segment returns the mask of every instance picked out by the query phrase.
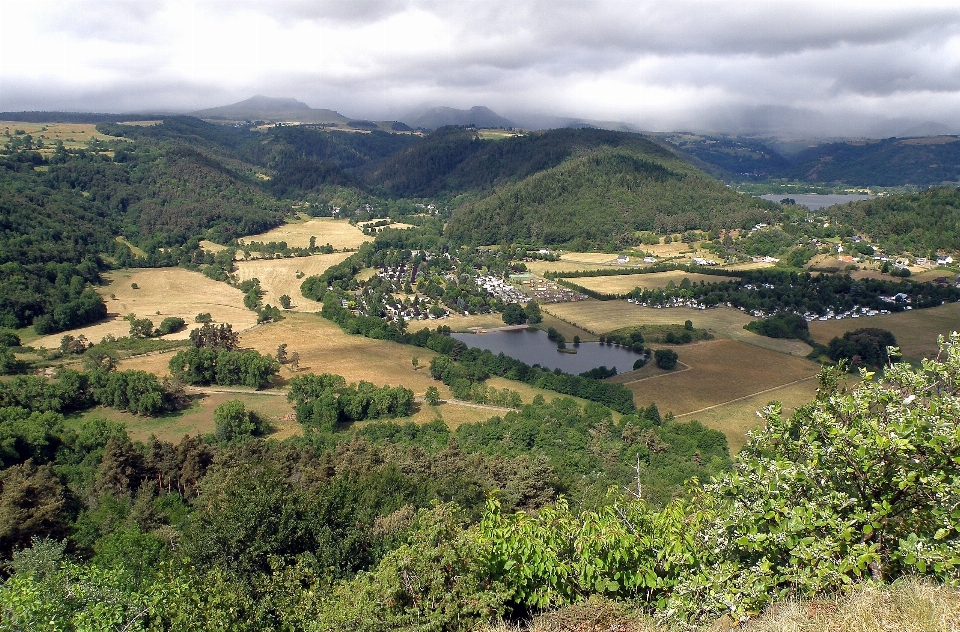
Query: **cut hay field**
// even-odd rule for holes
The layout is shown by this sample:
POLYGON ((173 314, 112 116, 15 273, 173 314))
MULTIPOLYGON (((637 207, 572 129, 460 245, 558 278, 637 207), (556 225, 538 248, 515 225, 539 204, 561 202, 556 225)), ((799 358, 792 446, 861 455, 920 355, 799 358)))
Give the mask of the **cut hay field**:
POLYGON ((638 287, 645 289, 665 288, 672 282, 678 286, 684 278, 688 278, 693 284, 702 281, 706 283, 734 280, 732 277, 691 273, 679 270, 673 270, 659 273, 585 277, 570 279, 571 282, 597 292, 609 294, 626 294, 638 287))
POLYGON ((793 356, 806 356, 812 349, 802 341, 769 338, 744 330, 743 326, 754 319, 738 310, 724 307, 702 310, 687 308, 668 308, 660 309, 637 306, 622 300, 604 301, 589 300, 577 302, 552 304, 541 306, 542 310, 560 319, 599 335, 623 327, 646 324, 682 324, 688 319, 693 322, 694 327, 706 329, 715 335, 769 350, 793 356))
POLYGON ((776 265, 771 262, 744 262, 740 263, 736 263, 722 266, 718 269, 734 271, 744 271, 762 269, 773 267, 776 265))
POLYGON ((264 304, 279 305, 279 297, 285 294, 291 297, 294 311, 319 311, 320 303, 304 298, 301 293, 300 287, 306 277, 323 274, 328 268, 351 256, 349 252, 342 252, 301 257, 278 259, 261 259, 235 262, 235 274, 241 281, 257 278, 265 292, 263 299, 264 304), (299 272, 303 273, 302 278, 297 278, 299 272))
POLYGON ((237 241, 244 243, 248 243, 252 241, 265 242, 286 242, 289 247, 298 247, 305 248, 309 246, 310 237, 315 235, 317 246, 323 245, 328 243, 337 249, 356 250, 363 242, 372 241, 372 237, 365 235, 355 226, 351 225, 345 220, 339 220, 331 218, 310 218, 302 213, 298 219, 261 234, 247 236, 237 241))
MULTIPOLYGON (((957 272, 948 268, 939 267, 934 269, 920 268, 912 268, 912 275, 906 280, 920 282, 930 282, 940 277, 945 277, 951 281, 955 280, 957 276, 957 272)), ((871 269, 852 271, 850 276, 855 279, 869 278, 874 279, 891 280, 895 281, 897 279, 888 274, 883 274, 877 269, 871 269)))
POLYGON ((91 137, 101 141, 117 139, 97 132, 95 124, 79 123, 34 123, 18 121, 0 121, 0 129, 7 130, 12 134, 17 130, 21 130, 32 136, 34 143, 42 139, 44 146, 40 153, 52 153, 57 141, 61 141, 66 149, 77 149, 86 147, 91 137))
MULTIPOLYGON (((678 353, 680 361, 691 368, 686 371, 673 372, 626 384, 634 393, 635 401, 639 407, 655 402, 662 413, 672 412, 676 415, 682 415, 786 385, 815 376, 819 369, 818 365, 806 359, 789 357, 782 354, 731 340, 712 340, 674 348, 678 353)), ((717 417, 718 428, 732 437, 743 430, 722 428, 723 418, 717 417)), ((761 393, 760 398, 772 399, 761 393)))
POLYGON ((149 318, 157 327, 164 317, 175 316, 185 319, 187 326, 183 331, 166 336, 167 340, 187 338, 197 313, 210 312, 215 322, 232 324, 235 330, 245 330, 256 324, 256 313, 243 306, 243 292, 222 282, 214 281, 199 273, 177 268, 158 269, 132 269, 115 271, 104 274, 109 284, 95 289, 104 297, 108 311, 107 320, 85 327, 40 338, 33 342, 33 346, 58 347, 64 334, 83 335, 91 342, 97 343, 107 334, 119 337, 129 335, 129 323, 122 318, 132 312, 140 318, 149 318), (135 282, 139 289, 130 287, 135 282))
POLYGON ((763 423, 756 413, 773 401, 781 402, 783 417, 788 417, 798 407, 811 401, 816 398, 817 381, 814 375, 801 381, 730 401, 697 411, 676 416, 681 421, 696 420, 711 428, 721 431, 725 434, 732 454, 738 452, 746 442, 748 432, 759 427, 763 423))
POLYGON ((861 328, 878 328, 887 330, 893 333, 905 357, 912 359, 935 356, 938 350, 936 342, 938 334, 945 334, 960 330, 960 303, 950 303, 939 307, 854 319, 819 321, 813 321, 808 325, 813 339, 822 344, 828 344, 833 337, 841 336, 846 332, 861 328))
POLYGON ((614 266, 610 264, 600 263, 590 263, 564 260, 556 261, 551 261, 533 260, 524 263, 528 271, 536 275, 542 276, 547 272, 558 272, 562 273, 582 271, 600 270, 613 268, 614 266))

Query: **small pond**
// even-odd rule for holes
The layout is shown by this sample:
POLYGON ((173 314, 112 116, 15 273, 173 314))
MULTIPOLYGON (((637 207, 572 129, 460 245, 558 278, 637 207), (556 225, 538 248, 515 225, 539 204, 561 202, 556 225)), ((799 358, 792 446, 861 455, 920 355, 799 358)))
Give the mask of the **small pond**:
POLYGON ((463 342, 470 347, 488 350, 495 354, 502 353, 530 365, 538 364, 551 370, 559 368, 563 371, 575 375, 603 365, 609 368, 617 367, 618 373, 624 373, 633 369, 633 365, 642 355, 621 347, 602 345, 595 342, 586 342, 576 346, 570 341, 566 342, 568 350, 576 350, 577 354, 558 352, 557 343, 549 340, 545 332, 532 328, 515 330, 499 331, 477 334, 453 333, 452 337, 463 342))

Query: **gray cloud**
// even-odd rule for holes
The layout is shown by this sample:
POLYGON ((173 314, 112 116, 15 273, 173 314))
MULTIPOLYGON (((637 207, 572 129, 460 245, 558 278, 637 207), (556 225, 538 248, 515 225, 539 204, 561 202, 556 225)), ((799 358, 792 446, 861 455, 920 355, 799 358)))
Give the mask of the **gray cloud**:
POLYGON ((225 0, 134 3, 117 0, 76 0, 60 3, 8 2, 0 3, 0 17, 5 24, 17 24, 0 43, 0 110, 57 109, 115 111, 190 109, 226 104, 258 93, 295 97, 315 107, 331 107, 351 116, 394 118, 414 107, 428 104, 461 107, 484 104, 509 117, 549 116, 623 121, 646 129, 754 129, 858 134, 884 125, 937 120, 960 131, 960 9, 949 3, 888 7, 861 2, 657 0, 637 1, 463 0, 313 0, 225 0))

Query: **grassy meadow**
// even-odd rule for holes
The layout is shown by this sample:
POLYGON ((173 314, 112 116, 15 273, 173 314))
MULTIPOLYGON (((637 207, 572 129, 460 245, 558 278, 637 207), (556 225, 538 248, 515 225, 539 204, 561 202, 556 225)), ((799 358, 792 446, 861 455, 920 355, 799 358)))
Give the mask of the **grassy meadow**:
POLYGON ((0 121, 0 132, 12 134, 17 130, 21 130, 32 136, 34 144, 40 139, 44 146, 40 153, 53 153, 57 141, 61 141, 66 149, 80 149, 86 147, 92 138, 98 141, 115 140, 114 138, 102 134, 97 131, 95 124, 87 123, 58 123, 54 122, 40 123, 35 123, 19 121, 0 121))
POLYGON ((588 289, 605 294, 626 294, 638 287, 645 289, 666 288, 671 282, 678 286, 685 277, 693 283, 698 283, 702 280, 706 283, 734 280, 732 277, 691 273, 680 270, 672 270, 670 271, 646 274, 605 276, 576 278, 571 281, 588 289))
POLYGON ((289 247, 308 248, 311 237, 316 237, 316 244, 320 246, 328 243, 336 249, 341 250, 356 250, 362 244, 374 238, 363 234, 361 230, 346 221, 323 217, 319 218, 311 218, 304 214, 300 214, 296 219, 264 233, 247 236, 237 241, 241 243, 260 242, 286 242, 289 247))
POLYGON ((589 300, 580 302, 545 305, 543 311, 578 327, 599 335, 627 326, 647 324, 681 324, 690 319, 696 328, 706 329, 715 335, 727 338, 765 349, 793 356, 806 356, 811 350, 810 346, 798 340, 774 339, 758 335, 742 328, 754 318, 735 309, 722 307, 703 310, 688 308, 665 308, 661 309, 638 306, 620 300, 604 301, 589 300))
POLYGON ((329 268, 350 256, 349 251, 301 257, 277 259, 257 259, 235 262, 235 274, 240 281, 258 278, 265 293, 262 300, 266 304, 279 305, 279 297, 285 294, 292 298, 292 310, 316 312, 320 309, 319 303, 305 298, 301 295, 300 287, 306 277, 321 274, 329 268))
POLYGON ((129 323, 122 318, 133 312, 140 318, 150 318, 156 327, 167 316, 183 317, 188 326, 184 330, 164 337, 170 339, 183 339, 187 337, 198 313, 209 312, 216 323, 231 323, 235 330, 244 330, 256 325, 257 314, 243 306, 243 293, 238 289, 209 278, 200 273, 178 268, 145 268, 114 271, 104 274, 108 284, 96 288, 105 300, 108 311, 108 319, 82 328, 41 337, 31 343, 35 346, 56 348, 65 333, 75 336, 83 335, 91 342, 99 342, 104 336, 111 335, 118 338, 129 334, 129 323))
POLYGON ((960 330, 960 303, 950 303, 939 307, 854 319, 815 321, 808 323, 813 340, 826 345, 834 337, 841 336, 846 332, 861 328, 881 328, 893 333, 905 357, 909 359, 918 359, 922 357, 935 357, 938 351, 937 342, 938 335, 960 330))
POLYGON ((688 366, 688 370, 669 372, 625 384, 634 392, 634 399, 639 407, 655 402, 663 413, 672 412, 676 415, 682 415, 815 376, 819 369, 818 365, 806 359, 794 358, 773 351, 757 348, 734 340, 716 339, 672 348, 678 353, 679 361, 688 366))

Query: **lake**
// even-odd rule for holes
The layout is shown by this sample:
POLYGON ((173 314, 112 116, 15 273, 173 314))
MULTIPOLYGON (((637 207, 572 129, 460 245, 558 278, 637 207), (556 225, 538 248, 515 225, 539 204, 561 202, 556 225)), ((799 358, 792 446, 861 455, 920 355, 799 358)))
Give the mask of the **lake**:
POLYGON ((524 329, 493 332, 480 334, 454 333, 452 337, 463 342, 470 347, 488 350, 495 354, 502 353, 530 365, 538 364, 551 370, 558 368, 567 373, 578 374, 600 366, 611 368, 616 367, 619 374, 632 370, 634 362, 642 356, 628 349, 614 346, 601 345, 595 342, 586 342, 574 347, 573 342, 567 341, 567 349, 576 349, 576 354, 557 352, 557 343, 549 340, 545 332, 532 328, 524 329))
POLYGON ((877 196, 861 194, 765 194, 758 197, 767 200, 777 202, 785 198, 793 199, 799 205, 807 206, 811 211, 819 210, 828 206, 861 200, 872 199, 877 196))

